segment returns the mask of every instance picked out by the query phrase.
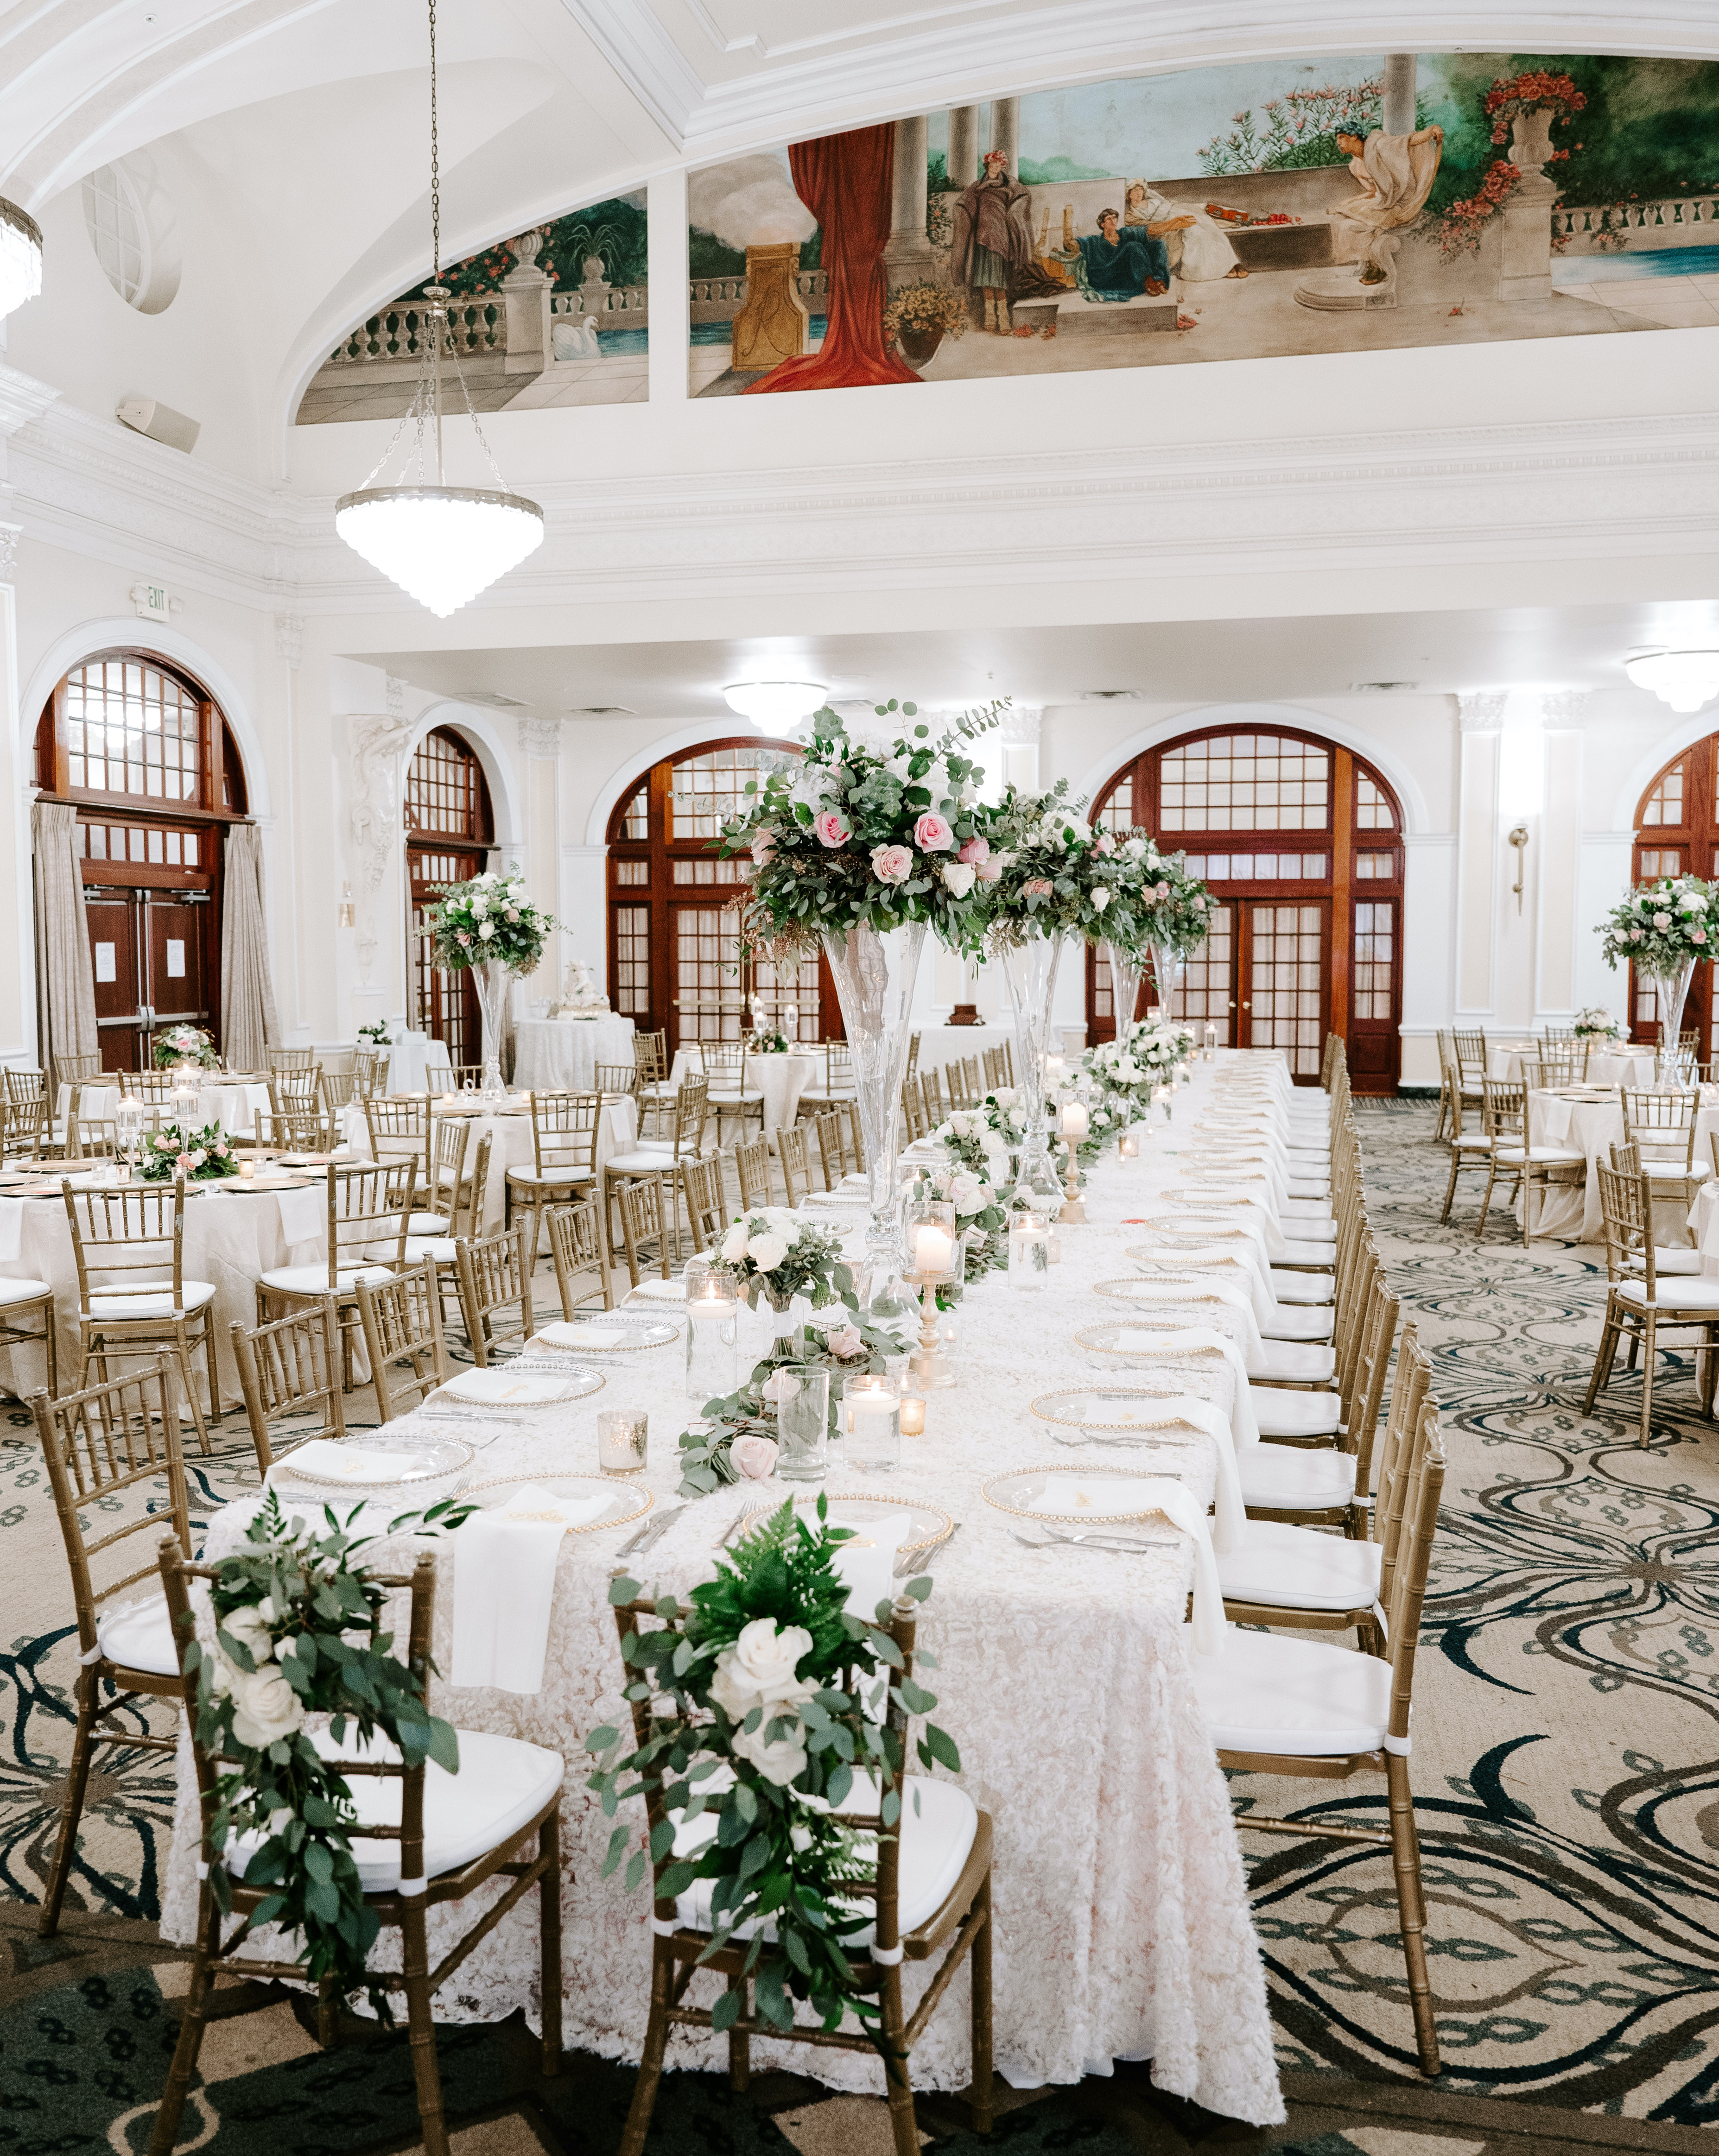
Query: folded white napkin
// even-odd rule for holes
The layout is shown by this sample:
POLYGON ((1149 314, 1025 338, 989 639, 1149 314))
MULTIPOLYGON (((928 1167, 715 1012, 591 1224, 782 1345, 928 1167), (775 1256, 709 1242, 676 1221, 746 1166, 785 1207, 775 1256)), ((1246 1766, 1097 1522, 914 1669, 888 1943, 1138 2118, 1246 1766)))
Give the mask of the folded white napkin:
POLYGON ((1161 1272, 1147 1276, 1130 1283, 1130 1300, 1140 1305, 1199 1311, 1202 1303, 1218 1302, 1231 1312, 1241 1332, 1240 1348, 1246 1363, 1252 1364, 1263 1353, 1263 1340, 1251 1294, 1238 1279, 1225 1280, 1212 1270, 1191 1270, 1181 1274, 1167 1267, 1161 1272))
POLYGON ((378 1486, 399 1481, 409 1471, 424 1469, 429 1463, 427 1455, 404 1450, 383 1450, 326 1439, 313 1439, 299 1446, 279 1465, 285 1471, 299 1471, 322 1480, 378 1486))
POLYGON ((539 1344, 579 1352, 611 1351, 637 1345, 639 1336, 637 1327, 617 1323, 606 1326, 600 1322, 576 1324, 557 1322, 539 1329, 534 1338, 539 1344))
POLYGON ((1173 1358, 1212 1350, 1220 1353, 1230 1367, 1235 1383, 1235 1399, 1229 1423, 1238 1453, 1261 1441, 1243 1353, 1233 1339, 1214 1328, 1191 1326, 1170 1330, 1144 1327, 1119 1335, 1114 1345, 1121 1352, 1133 1355, 1173 1358))
POLYGON ((1214 1240, 1226 1242, 1244 1237, 1256 1247, 1265 1263, 1287 1256, 1287 1248, 1280 1227, 1261 1210, 1242 1204, 1203 1204, 1197 1199, 1180 1201, 1166 1199, 1164 1211, 1145 1216, 1150 1226, 1182 1235, 1210 1231, 1214 1240))
POLYGON ((20 1257, 24 1201, 15 1198, 0 1198, 0 1262, 15 1261, 20 1257))
POLYGON ((569 1527, 583 1527, 600 1516, 609 1500, 602 1491, 577 1497, 559 1497, 537 1485, 527 1485, 503 1506, 473 1515, 455 1534, 451 1683, 459 1687, 485 1686, 519 1694, 535 1694, 541 1690, 557 1563, 563 1536, 569 1527))
POLYGON ((321 1184, 281 1190, 276 1194, 283 1241, 289 1246, 317 1237, 327 1224, 327 1204, 326 1188, 321 1184))
POLYGON ((837 1548, 832 1553, 833 1567, 847 1584, 850 1609, 867 1622, 873 1621, 877 1603, 892 1597, 893 1563, 901 1544, 910 1531, 911 1520, 904 1510, 898 1517, 881 1520, 845 1511, 838 1502, 829 1507, 828 1525, 852 1530, 855 1539, 837 1548))
MULTIPOLYGON (((1225 1626, 1222 1596, 1207 1514, 1179 1481, 1165 1477, 1145 1476, 1140 1481, 1138 1511, 1156 1510, 1191 1540, 1193 1558, 1192 1644, 1197 1652, 1216 1655, 1223 1652, 1225 1626)), ((1093 1519, 1093 1532, 1112 1532, 1119 1538, 1140 1535, 1142 1523, 1135 1519, 1093 1519)), ((1071 1470, 1057 1478, 1068 1483, 1077 1479, 1071 1470)))
POLYGON ((1212 1440, 1216 1460, 1215 1524, 1212 1531, 1212 1546, 1218 1553, 1227 1554, 1240 1545, 1245 1527, 1245 1509, 1237 1465, 1236 1448, 1229 1419, 1214 1404, 1185 1393, 1139 1404, 1131 1423, 1140 1417, 1166 1424, 1176 1420, 1200 1430, 1212 1440))

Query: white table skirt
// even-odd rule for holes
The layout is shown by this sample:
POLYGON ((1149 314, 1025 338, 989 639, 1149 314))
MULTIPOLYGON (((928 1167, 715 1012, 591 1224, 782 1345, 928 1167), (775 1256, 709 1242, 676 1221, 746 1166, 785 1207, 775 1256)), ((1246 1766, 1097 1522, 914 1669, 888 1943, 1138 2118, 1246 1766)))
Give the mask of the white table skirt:
MULTIPOLYGON (((267 1085, 263 1083, 231 1084, 214 1077, 199 1085, 198 1116, 201 1123, 217 1121, 229 1135, 251 1137, 255 1112, 269 1112, 271 1104, 267 1085)), ((121 1097, 120 1088, 85 1081, 79 1086, 79 1116, 85 1121, 113 1120, 121 1097)), ((68 1112, 72 1087, 64 1084, 59 1089, 57 1114, 62 1117, 68 1112)), ((170 1112, 170 1103, 159 1103, 163 1113, 170 1112)))
POLYGON ((592 1020, 522 1020, 517 1026, 513 1083, 522 1089, 589 1091, 594 1086, 596 1063, 633 1065, 635 1023, 630 1018, 607 1013, 592 1020))
MULTIPOLYGON (((1603 1219, 1597 1166, 1611 1164, 1611 1148, 1624 1142, 1624 1131, 1621 1100, 1614 1094, 1605 1101, 1572 1101, 1551 1092, 1536 1090, 1527 1094, 1530 1145, 1553 1145, 1581 1150, 1588 1163, 1583 1186, 1552 1184, 1536 1194, 1533 1228, 1535 1234, 1595 1244, 1603 1237, 1603 1219)), ((1712 1168, 1711 1135, 1719 1129, 1719 1100, 1698 1110, 1694 1156, 1695 1166, 1712 1168)), ((1656 1206, 1656 1233, 1664 1242, 1677 1224, 1664 1204, 1656 1206)))
MULTIPOLYGON (((962 1523, 920 1621, 921 1643, 939 1657, 937 1718, 961 1747, 964 1788, 996 1820, 996 2020, 998 2066, 1016 2082, 1072 2082, 1114 2058, 1150 2056, 1158 2085, 1222 2112, 1261 2123, 1282 2118, 1264 1985, 1227 1788, 1193 1701, 1183 1609, 1191 1573, 1185 1544, 1129 1560, 1023 1550, 979 1486, 999 1469, 1067 1460, 1027 1407, 1035 1394, 1089 1375, 1074 1329, 1121 1316, 1126 1306, 1094 1294, 1097 1283, 1126 1275, 1142 1199, 1179 1179, 1179 1124, 1161 1132, 1140 1163, 1100 1163, 1087 1198, 1091 1224, 1063 1231, 1064 1259, 1042 1291, 1022 1295, 997 1274, 970 1291, 960 1311, 959 1387, 931 1396, 924 1439, 905 1441, 903 1467, 881 1488, 944 1502, 962 1523)), ((620 1530, 568 1537, 562 1548, 542 1691, 529 1697, 436 1684, 435 1708, 461 1724, 555 1747, 569 1763, 564 1793, 565 2032, 569 2044, 614 2059, 636 2060, 647 2011, 650 1903, 599 1874, 611 1827, 584 1788, 582 1739, 593 1726, 625 1716, 615 1625, 605 1597, 620 1530)), ((668 1347, 612 1373, 603 1393, 543 1414, 533 1429, 472 1422, 479 1476, 594 1468, 596 1412, 621 1402, 649 1410, 651 1457, 644 1478, 662 1505, 676 1488, 675 1438, 688 1415, 679 1349, 668 1347)), ((535 2024, 536 1915, 527 1903, 482 1943, 436 2005, 450 2020, 489 2020, 522 2007, 535 2024)), ((713 1541, 748 1502, 783 1495, 771 1484, 693 1503, 651 1551, 649 1578, 678 1591, 711 1574, 713 1541)), ((962 1970, 914 2055, 917 2086, 953 2090, 968 2081, 967 1974, 962 1970)), ((185 1779, 163 1887, 162 1937, 183 1940, 194 1923, 195 1806, 185 1779)), ((783 2064, 844 2087, 881 2091, 882 2069, 870 2060, 754 2041, 757 2070, 783 2064)), ((1212 1354, 1154 1373, 1162 1383, 1230 1407, 1229 1365, 1212 1354)), ((722 2041, 681 2031, 671 2040, 670 2066, 718 2065, 722 2041)), ((1209 1499, 1213 1478, 1207 1440, 1179 1456, 1190 1491, 1209 1499)), ((441 1669, 451 1667, 451 1570, 445 1563, 434 1652, 441 1669)), ((250 1507, 234 1502, 212 1527, 209 1554, 235 1546, 250 1507)), ((924 1985, 918 1968, 907 1973, 909 2010, 924 1985)), ((450 1920, 431 1911, 432 1956, 450 1920)), ((832 1492, 857 1486, 835 1466, 832 1492)))
POLYGON ((386 1090, 390 1094, 406 1095, 431 1089, 430 1072, 450 1070, 450 1061, 445 1044, 419 1031, 408 1031, 400 1040, 390 1044, 386 1090))
MULTIPOLYGON (((473 1125, 466 1154, 468 1168, 474 1166, 482 1135, 486 1132, 494 1138, 484 1199, 483 1233, 497 1233, 504 1223, 507 1169, 533 1166, 535 1158, 531 1115, 524 1106, 497 1116, 472 1115, 466 1118, 473 1125)), ((596 1143, 597 1190, 600 1194, 603 1168, 609 1158, 631 1150, 638 1141, 636 1105, 630 1100, 606 1102, 599 1117, 596 1143)), ((342 1114, 342 1129, 354 1152, 363 1158, 372 1157, 368 1131, 361 1106, 353 1103, 342 1114)))

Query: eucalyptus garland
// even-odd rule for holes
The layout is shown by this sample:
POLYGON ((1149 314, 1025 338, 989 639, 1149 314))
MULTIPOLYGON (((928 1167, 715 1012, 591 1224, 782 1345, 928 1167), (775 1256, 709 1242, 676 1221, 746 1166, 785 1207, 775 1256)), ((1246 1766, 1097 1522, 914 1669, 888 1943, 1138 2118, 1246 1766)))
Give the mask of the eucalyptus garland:
MULTIPOLYGON (((272 1888, 250 1920, 298 1933, 307 1979, 330 1979, 342 1998, 363 1988, 381 2020, 392 2021, 388 1994, 366 1971, 379 1922, 367 1905, 349 1836, 357 1822, 348 1785, 335 1763, 322 1758, 304 1730, 308 1715, 327 1715, 335 1743, 383 1738, 395 1744, 409 1767, 430 1758, 451 1774, 459 1771, 457 1737, 450 1724, 429 1713, 419 1694, 426 1675, 397 1659, 379 1621, 388 1594, 354 1558, 379 1537, 352 1533, 362 1503, 341 1519, 332 1506, 323 1506, 324 1532, 296 1515, 288 1522, 272 1487, 247 1530, 248 1547, 215 1563, 211 1598, 216 1624, 214 1652, 188 1640, 183 1661, 197 1678, 198 1742, 212 1752, 233 1753, 239 1763, 217 1778, 209 1837, 217 1855, 237 1836, 262 1835, 242 1876, 244 1887, 272 1888)), ((383 1532, 451 1532, 475 1509, 452 1498, 390 1520, 383 1532)), ((232 1880, 226 1866, 213 1864, 209 1885, 223 1912, 230 1912, 232 1880)))
MULTIPOLYGON (((883 1784, 903 1765, 900 1735, 865 1712, 887 1693, 908 1715, 926 1715, 936 1697, 905 1676, 892 1636, 847 1607, 847 1590, 831 1559, 849 1531, 831 1527, 821 1494, 815 1527, 785 1502, 682 1602, 668 1594, 654 1602, 664 1625, 630 1633, 623 1643, 629 1702, 651 1702, 648 1739, 639 1747, 611 1726, 593 1730, 584 1742, 599 1764, 589 1780, 610 1818, 626 1799, 657 1794, 672 1824, 714 1817, 716 1835, 698 1854, 667 1861, 656 1879, 656 1895, 675 1899, 701 1880, 711 1882, 711 1954, 728 1944, 743 1925, 759 1924, 745 1957, 760 2017, 785 2031, 793 2025, 795 1999, 808 2001, 826 2030, 837 2027, 847 2012, 874 2026, 878 2003, 854 1988, 845 1944, 872 1920, 863 1892, 875 1882, 875 1844, 836 1814, 860 1772, 883 1784)), ((609 1876, 630 1847, 625 1885, 635 1890, 671 1851, 669 1824, 656 1830, 649 1851, 638 1846, 636 1826, 616 1824, 603 1869, 609 1876)), ((960 1772, 960 1753, 948 1735, 928 1722, 916 1747, 921 1763, 960 1772)), ((719 2031, 738 2018, 741 1994, 730 1989, 716 2001, 712 2020, 719 2031)), ((609 1590, 616 1606, 640 1598, 639 1583, 620 1577, 609 1590)), ((880 1806, 884 1831, 899 1830, 900 1804, 892 1789, 880 1806)), ((903 1593, 923 1601, 932 1584, 925 1573, 900 1583, 903 1593)))
POLYGON ((697 1423, 682 1431, 678 1440, 681 1477, 677 1494, 689 1497, 705 1496, 725 1484, 769 1479, 778 1457, 771 1381, 779 1371, 825 1368, 831 1373, 828 1426, 833 1437, 842 1384, 847 1378, 882 1372, 889 1359, 907 1353, 908 1343, 858 1312, 850 1294, 841 1317, 806 1324, 800 1332, 794 1362, 783 1363, 773 1353, 757 1363, 745 1384, 734 1393, 708 1400, 697 1423))

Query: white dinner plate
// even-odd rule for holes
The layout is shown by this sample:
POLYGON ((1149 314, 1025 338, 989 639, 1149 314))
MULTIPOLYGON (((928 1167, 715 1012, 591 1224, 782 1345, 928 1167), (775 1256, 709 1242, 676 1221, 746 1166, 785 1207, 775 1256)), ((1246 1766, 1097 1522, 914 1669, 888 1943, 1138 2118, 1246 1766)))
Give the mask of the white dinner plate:
POLYGON ((610 1353, 631 1352, 668 1345, 680 1338, 681 1327, 666 1321, 645 1319, 620 1313, 605 1313, 586 1319, 557 1322, 539 1328, 530 1343, 580 1353, 610 1353))
POLYGON ((638 1300, 685 1304, 685 1282, 677 1277, 665 1281, 655 1276, 641 1281, 638 1286, 630 1291, 630 1296, 638 1300))
POLYGON ((513 1409, 534 1408, 571 1401, 600 1389, 605 1381, 601 1371, 571 1363, 564 1377, 519 1374, 507 1368, 467 1370, 426 1398, 425 1405, 447 1399, 471 1405, 513 1409))
POLYGON ((997 1509, 1019 1516, 1060 1523, 1088 1523, 1139 1518, 1158 1511, 1150 1492, 1151 1478, 1134 1469, 1094 1467, 1074 1469, 1060 1466, 1014 1470, 991 1478, 980 1486, 983 1499, 997 1509))
POLYGON ((571 1535, 594 1532, 636 1519, 650 1510, 655 1500, 651 1491, 636 1480, 598 1475, 516 1474, 509 1476, 486 1479, 466 1486, 461 1496, 486 1511, 504 1508, 517 1491, 531 1486, 561 1499, 584 1499, 600 1495, 607 1502, 602 1515, 565 1531, 571 1535))
MULTIPOLYGON (((1116 1357, 1125 1363, 1131 1358, 1150 1358, 1155 1363, 1163 1357, 1162 1337, 1167 1333, 1216 1326, 1217 1320, 1193 1319, 1183 1313, 1168 1314, 1161 1318, 1143 1315, 1133 1322, 1100 1324, 1076 1330, 1075 1343, 1095 1353, 1116 1357)), ((1223 1359, 1220 1348, 1177 1350, 1189 1358, 1223 1359)))
MULTIPOLYGON (((867 1518, 893 1522, 905 1509, 908 1516, 907 1533, 896 1547, 899 1552, 918 1551, 942 1542, 955 1530, 954 1517, 942 1507, 921 1498, 891 1497, 865 1492, 844 1494, 834 1491, 826 1493, 831 1516, 841 1515, 839 1524, 862 1531, 867 1518)), ((782 1499, 760 1501, 745 1512, 747 1533, 780 1509, 782 1499)), ((816 1527, 818 1492, 795 1496, 795 1514, 816 1527)))

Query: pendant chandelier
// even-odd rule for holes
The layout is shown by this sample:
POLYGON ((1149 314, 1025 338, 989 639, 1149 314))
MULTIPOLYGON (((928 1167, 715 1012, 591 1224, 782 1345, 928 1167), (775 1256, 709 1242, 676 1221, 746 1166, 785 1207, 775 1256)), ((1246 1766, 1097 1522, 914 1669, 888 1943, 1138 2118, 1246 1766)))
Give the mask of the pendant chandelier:
POLYGON ((438 617, 445 618, 511 570, 542 543, 545 522, 539 506, 508 490, 479 424, 449 331, 450 290, 440 282, 439 169, 435 0, 429 0, 430 107, 430 187, 433 275, 424 293, 427 305, 419 331, 419 367, 413 403, 363 488, 338 500, 335 519, 337 533, 361 557, 438 617), (497 483, 494 490, 449 486, 444 483, 442 361, 450 361, 472 428, 497 483), (392 459, 409 423, 414 433, 397 484, 372 485, 392 459), (434 480, 430 479, 428 434, 434 429, 434 480))
POLYGON ((0 198, 0 319, 41 292, 43 241, 39 227, 23 210, 3 198, 0 198))

